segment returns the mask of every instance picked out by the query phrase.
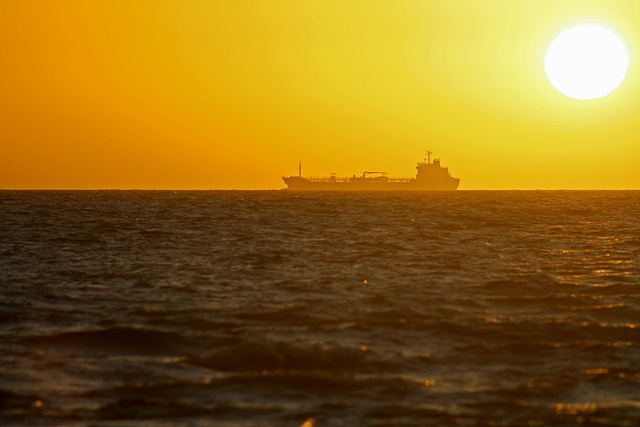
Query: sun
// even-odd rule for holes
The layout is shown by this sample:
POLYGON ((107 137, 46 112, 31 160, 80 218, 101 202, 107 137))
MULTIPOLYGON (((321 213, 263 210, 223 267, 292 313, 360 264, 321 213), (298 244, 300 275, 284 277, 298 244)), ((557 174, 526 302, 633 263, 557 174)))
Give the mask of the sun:
POLYGON ((556 37, 548 49, 545 59, 545 71, 550 81, 555 88, 566 96, 577 99, 586 100, 600 98, 609 94, 622 83, 628 68, 628 55, 625 47, 621 40, 610 30, 601 26, 589 24, 569 28, 556 37))

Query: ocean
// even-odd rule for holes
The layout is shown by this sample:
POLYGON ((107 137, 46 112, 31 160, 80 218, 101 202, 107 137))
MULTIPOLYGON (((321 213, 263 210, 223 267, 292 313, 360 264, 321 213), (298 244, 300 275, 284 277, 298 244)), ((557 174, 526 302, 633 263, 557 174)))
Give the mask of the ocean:
POLYGON ((634 425, 640 422, 640 191, 465 191, 434 193, 300 193, 279 191, 0 191, 0 425, 183 426, 383 426, 458 425, 465 426, 634 425))

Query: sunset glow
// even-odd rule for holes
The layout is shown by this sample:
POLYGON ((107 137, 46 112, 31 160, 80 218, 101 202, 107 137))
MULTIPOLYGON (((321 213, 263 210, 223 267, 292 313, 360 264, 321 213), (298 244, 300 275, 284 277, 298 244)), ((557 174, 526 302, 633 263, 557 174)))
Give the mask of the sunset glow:
POLYGON ((460 189, 640 188, 638 123, 640 84, 634 64, 640 38, 640 9, 635 2, 605 0, 575 1, 488 1, 438 0, 425 2, 252 0, 242 1, 59 1, 38 3, 38 8, 19 0, 0 2, 0 115, 3 154, 0 158, 0 188, 283 189, 282 176, 295 175, 301 159, 304 174, 350 176, 366 170, 386 171, 390 176, 412 176, 426 149, 432 149, 461 181, 460 189), (544 67, 548 48, 564 30, 581 25, 595 25, 610 29, 624 42, 630 63, 622 84, 608 95, 586 103, 563 95, 550 82, 544 67))

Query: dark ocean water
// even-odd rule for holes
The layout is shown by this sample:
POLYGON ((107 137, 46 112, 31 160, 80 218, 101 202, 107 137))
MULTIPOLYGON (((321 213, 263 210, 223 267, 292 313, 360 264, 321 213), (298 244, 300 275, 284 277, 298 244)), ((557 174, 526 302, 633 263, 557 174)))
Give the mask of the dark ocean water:
POLYGON ((407 193, 172 192, 132 191, 74 192, 1 192, 0 197, 0 425, 149 425, 298 426, 313 417, 316 426, 405 425, 634 425, 640 422, 640 192, 586 191, 407 193))

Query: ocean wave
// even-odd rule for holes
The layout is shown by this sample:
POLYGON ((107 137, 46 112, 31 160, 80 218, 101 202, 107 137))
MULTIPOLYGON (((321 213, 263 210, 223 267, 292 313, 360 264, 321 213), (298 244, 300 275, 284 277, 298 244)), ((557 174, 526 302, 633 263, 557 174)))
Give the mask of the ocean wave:
POLYGON ((316 426, 365 425, 505 425, 633 424, 640 414, 635 396, 640 384, 640 281, 640 262, 638 192, 462 192, 447 194, 358 194, 267 192, 0 192, 2 232, 0 270, 0 423, 18 425, 123 425, 136 424, 155 425, 300 426, 312 417, 316 426))

